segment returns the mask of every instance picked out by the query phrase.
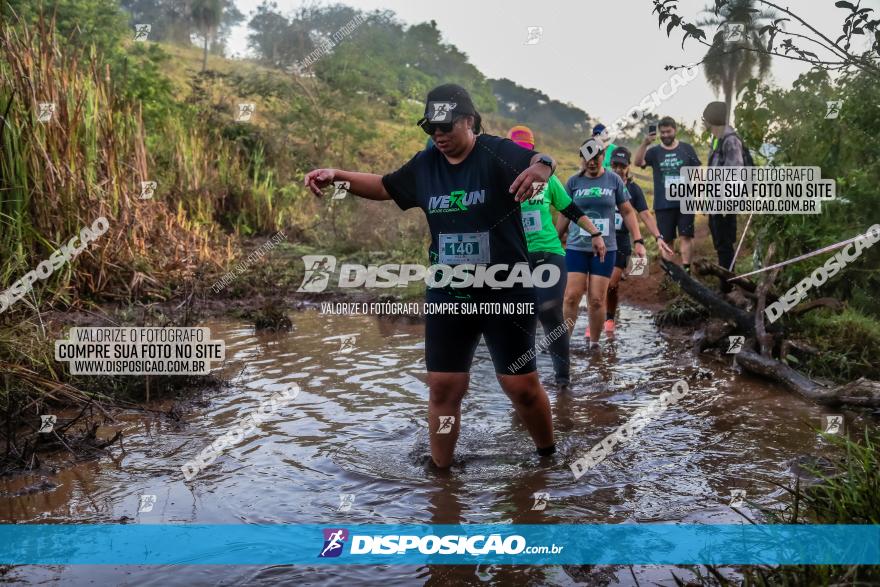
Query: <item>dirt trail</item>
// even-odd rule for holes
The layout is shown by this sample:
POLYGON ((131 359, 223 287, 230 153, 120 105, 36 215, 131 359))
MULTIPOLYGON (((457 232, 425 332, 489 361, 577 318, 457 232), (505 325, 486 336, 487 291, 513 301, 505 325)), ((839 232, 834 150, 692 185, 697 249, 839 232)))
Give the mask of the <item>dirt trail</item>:
MULTIPOLYGON (((620 287, 621 295, 621 301, 653 311, 663 308, 672 297, 662 286, 665 275, 655 258, 650 267, 650 275, 645 278, 630 278, 622 282, 620 287)), ((716 259, 708 226, 707 218, 700 216, 695 223, 695 239, 694 260, 701 258, 716 259)), ((676 260, 680 262, 680 255, 676 260)))

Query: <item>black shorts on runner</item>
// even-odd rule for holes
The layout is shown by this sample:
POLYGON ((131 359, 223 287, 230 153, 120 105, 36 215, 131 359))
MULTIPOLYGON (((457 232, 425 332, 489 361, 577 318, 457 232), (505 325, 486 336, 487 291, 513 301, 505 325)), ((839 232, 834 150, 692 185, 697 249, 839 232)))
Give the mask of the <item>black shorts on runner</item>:
POLYGON ((663 209, 655 210, 655 215, 658 227, 664 239, 668 243, 672 243, 677 236, 694 237, 694 221, 695 215, 691 214, 682 214, 679 208, 663 209), (676 236, 676 229, 678 234, 676 236))
POLYGON ((616 257, 614 266, 620 268, 625 271, 627 267, 628 261, 632 254, 632 250, 623 250, 619 248, 616 252, 616 257))
POLYGON ((495 290, 473 295, 468 299, 459 298, 441 290, 429 289, 426 294, 426 304, 457 303, 458 314, 425 313, 425 353, 427 372, 469 372, 481 336, 485 339, 496 373, 500 375, 520 375, 536 371, 535 346, 535 336, 537 321, 536 297, 530 287, 507 290, 495 290), (530 308, 532 312, 511 314, 495 313, 462 314, 462 304, 476 304, 478 308, 481 303, 492 304, 522 304, 519 308, 530 308))

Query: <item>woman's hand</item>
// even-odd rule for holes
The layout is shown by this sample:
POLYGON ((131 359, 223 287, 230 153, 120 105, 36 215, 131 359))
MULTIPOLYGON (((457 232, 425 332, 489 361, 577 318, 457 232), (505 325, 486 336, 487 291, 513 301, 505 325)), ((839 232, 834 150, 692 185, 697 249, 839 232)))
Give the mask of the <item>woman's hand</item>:
POLYGON ((658 246, 661 252, 671 257, 675 255, 674 251, 665 241, 662 237, 662 235, 658 235, 660 236, 655 237, 657 241, 658 246))
POLYGON ((644 258, 645 256, 646 258, 646 249, 645 247, 642 243, 638 242, 640 243, 635 243, 634 248, 634 250, 635 256, 644 258))
POLYGON ((516 202, 522 202, 532 195, 532 191, 533 183, 539 182, 546 184, 552 174, 552 169, 548 166, 542 163, 535 163, 526 169, 518 176, 510 187, 509 192, 515 195, 516 202))
POLYGON ((600 262, 604 263, 605 258, 607 249, 604 239, 601 235, 599 235, 591 238, 593 252, 599 256, 600 262))
POLYGON ((304 185, 310 189, 315 196, 319 197, 323 196, 322 190, 330 185, 334 181, 336 174, 336 169, 317 169, 309 172, 304 179, 304 185))

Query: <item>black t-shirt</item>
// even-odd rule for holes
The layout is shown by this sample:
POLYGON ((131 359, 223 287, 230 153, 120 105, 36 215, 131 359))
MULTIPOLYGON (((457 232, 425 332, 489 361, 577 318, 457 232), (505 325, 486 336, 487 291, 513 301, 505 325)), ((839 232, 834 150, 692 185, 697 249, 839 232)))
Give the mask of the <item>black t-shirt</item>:
MULTIPOLYGON (((649 209, 643 190, 631 179, 626 182, 626 188, 630 196, 630 202, 637 213, 644 211, 649 209)), ((619 211, 615 213, 615 221, 617 244, 618 250, 631 251, 631 244, 629 232, 623 221, 619 211)))
POLYGON ((667 186, 672 182, 681 183, 681 168, 685 166, 697 167, 701 165, 700 159, 691 145, 680 141, 675 149, 668 150, 661 145, 655 145, 649 148, 645 155, 645 162, 652 167, 654 186, 654 210, 680 208, 680 200, 667 200, 665 196, 667 186))
POLYGON ((452 165, 437 148, 420 151, 403 167, 382 177, 385 189, 402 210, 420 207, 426 215, 431 234, 429 257, 431 264, 503 264, 528 263, 528 253, 521 215, 521 206, 508 191, 516 177, 529 166, 535 151, 525 149, 505 138, 482 134, 477 136, 475 146, 464 161, 452 165))

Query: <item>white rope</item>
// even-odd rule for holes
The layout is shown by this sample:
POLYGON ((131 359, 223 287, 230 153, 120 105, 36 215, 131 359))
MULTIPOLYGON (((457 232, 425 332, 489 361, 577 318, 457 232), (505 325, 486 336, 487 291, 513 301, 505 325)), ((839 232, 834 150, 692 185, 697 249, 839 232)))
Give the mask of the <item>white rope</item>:
POLYGON ((785 266, 810 257, 818 255, 828 251, 843 247, 859 239, 868 236, 865 234, 859 234, 857 236, 835 244, 830 245, 809 253, 804 254, 792 259, 785 261, 751 272, 728 279, 729 282, 735 279, 746 277, 780 267, 785 266))

